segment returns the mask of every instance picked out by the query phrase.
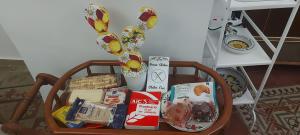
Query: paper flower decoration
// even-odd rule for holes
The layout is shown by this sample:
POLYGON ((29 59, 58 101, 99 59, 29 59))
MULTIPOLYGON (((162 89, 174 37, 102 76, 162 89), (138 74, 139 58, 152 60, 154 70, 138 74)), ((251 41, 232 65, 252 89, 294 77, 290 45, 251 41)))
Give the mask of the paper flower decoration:
POLYGON ((137 50, 141 48, 140 47, 144 44, 145 39, 144 30, 140 29, 139 27, 133 26, 127 26, 123 29, 122 36, 122 42, 125 48, 127 48, 128 51, 139 51, 137 50))
POLYGON ((154 27, 156 24, 157 20, 157 16, 154 10, 154 9, 147 7, 142 7, 140 11, 141 11, 141 15, 139 17, 139 25, 141 28, 147 30, 145 29, 150 29, 154 27))
POLYGON ((120 41, 117 36, 118 35, 116 35, 112 33, 105 33, 107 34, 99 35, 99 37, 97 39, 97 44, 101 46, 104 50, 111 54, 115 55, 120 56, 124 53, 124 51, 121 45, 120 41))
POLYGON ((145 38, 145 31, 154 27, 157 21, 157 16, 154 10, 150 8, 145 7, 141 8, 141 14, 138 18, 138 22, 137 26, 127 26, 123 29, 122 33, 122 37, 120 39, 116 34, 108 32, 109 17, 109 13, 104 7, 92 4, 86 9, 86 13, 85 17, 87 21, 95 30, 99 36, 97 39, 97 44, 101 47, 107 52, 114 55, 119 57, 120 64, 123 70, 135 72, 139 72, 142 68, 142 56, 139 51, 140 47, 144 44, 145 38))
POLYGON ((88 8, 86 10, 86 15, 85 17, 87 21, 96 31, 99 35, 100 35, 107 32, 108 30, 109 18, 109 14, 107 10, 103 7, 91 4, 90 4, 88 8))

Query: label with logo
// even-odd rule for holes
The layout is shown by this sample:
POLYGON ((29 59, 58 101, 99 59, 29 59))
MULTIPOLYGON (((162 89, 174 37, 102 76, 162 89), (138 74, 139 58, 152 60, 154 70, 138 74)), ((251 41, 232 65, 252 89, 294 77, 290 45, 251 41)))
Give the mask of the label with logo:
POLYGON ((128 110, 126 119, 125 124, 125 128, 130 129, 157 129, 159 125, 159 121, 160 103, 161 93, 159 92, 145 92, 133 91, 130 97, 130 102, 128 106, 128 110))
POLYGON ((166 93, 168 89, 168 84, 169 66, 169 57, 157 56, 150 56, 149 58, 148 69, 147 84, 146 91, 149 92, 158 91, 164 93, 166 93))

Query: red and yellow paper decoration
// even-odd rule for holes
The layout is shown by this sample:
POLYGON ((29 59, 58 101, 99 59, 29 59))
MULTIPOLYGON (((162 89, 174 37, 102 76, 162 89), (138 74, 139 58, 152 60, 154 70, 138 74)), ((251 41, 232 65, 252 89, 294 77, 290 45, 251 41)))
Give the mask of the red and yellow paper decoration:
POLYGON ((139 19, 137 26, 127 26, 123 29, 122 34, 121 41, 116 34, 108 32, 109 14, 107 10, 103 7, 94 4, 90 4, 86 11, 86 15, 85 17, 87 21, 95 30, 99 36, 97 39, 97 44, 103 48, 107 52, 114 55, 119 57, 120 64, 124 70, 129 71, 135 72, 139 72, 142 68, 142 56, 139 51, 140 47, 144 44, 145 38, 144 31, 150 29, 154 27, 157 21, 157 16, 155 12, 152 8, 144 8, 146 7, 141 8, 141 14, 138 19, 139 19))
POLYGON ((109 18, 109 14, 107 10, 103 7, 91 4, 86 10, 86 14, 85 18, 90 25, 94 28, 99 35, 100 35, 107 32, 108 30, 109 18))
POLYGON ((156 25, 157 21, 157 16, 154 9, 147 7, 143 7, 140 9, 141 15, 139 17, 139 23, 138 21, 140 28, 145 29, 143 30, 151 29, 156 25))
POLYGON ((124 52, 124 50, 122 46, 121 47, 121 43, 116 34, 110 33, 105 33, 107 34, 99 35, 99 37, 97 39, 97 44, 101 46, 104 50, 111 54, 118 56, 121 56, 124 52))

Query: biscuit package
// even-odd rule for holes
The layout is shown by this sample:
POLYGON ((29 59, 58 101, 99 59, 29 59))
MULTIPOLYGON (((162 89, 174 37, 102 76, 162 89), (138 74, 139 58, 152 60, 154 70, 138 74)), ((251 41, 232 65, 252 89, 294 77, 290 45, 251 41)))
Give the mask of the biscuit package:
POLYGON ((86 90, 89 89, 93 90, 96 89, 105 89, 109 88, 118 87, 121 85, 121 75, 119 74, 105 74, 107 75, 102 75, 92 76, 75 79, 70 80, 67 85, 67 89, 68 91, 84 89, 86 90))
POLYGON ((84 121, 88 123, 97 123, 101 124, 106 125, 110 124, 113 120, 114 112, 115 114, 116 107, 113 107, 105 105, 99 105, 87 102, 85 102, 80 108, 76 114, 75 119, 75 120, 79 120, 84 121))
POLYGON ((172 86, 171 89, 170 101, 173 103, 181 102, 185 99, 189 99, 190 101, 197 102, 213 102, 214 104, 215 95, 214 90, 215 92, 215 83, 213 82, 200 82, 198 83, 194 83, 180 84, 172 86))
POLYGON ((127 92, 128 94, 128 89, 125 87, 120 87, 118 88, 113 88, 106 90, 104 101, 103 103, 109 105, 111 105, 124 104, 126 97, 127 92))

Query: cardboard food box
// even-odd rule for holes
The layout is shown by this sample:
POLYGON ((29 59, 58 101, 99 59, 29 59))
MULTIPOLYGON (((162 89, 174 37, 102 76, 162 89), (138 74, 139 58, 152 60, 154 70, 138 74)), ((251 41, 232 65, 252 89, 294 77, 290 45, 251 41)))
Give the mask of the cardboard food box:
POLYGON ((160 104, 161 92, 143 92, 134 91, 131 95, 127 113, 127 115, 125 123, 125 128, 128 129, 147 129, 151 130, 158 129, 159 127, 159 122, 160 104))

